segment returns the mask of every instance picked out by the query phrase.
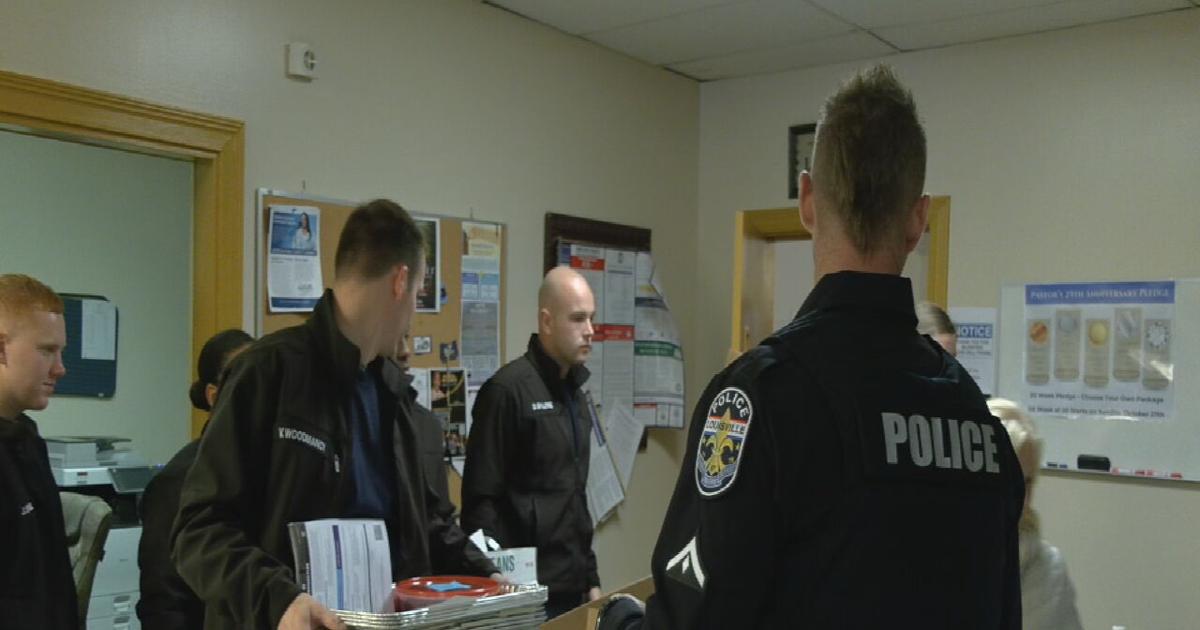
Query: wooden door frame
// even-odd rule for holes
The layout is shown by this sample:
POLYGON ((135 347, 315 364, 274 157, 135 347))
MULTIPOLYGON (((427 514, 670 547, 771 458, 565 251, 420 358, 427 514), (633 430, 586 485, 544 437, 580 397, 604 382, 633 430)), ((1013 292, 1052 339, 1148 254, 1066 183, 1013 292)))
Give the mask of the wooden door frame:
MULTIPOLYGON (((792 207, 737 211, 735 219, 733 263, 732 320, 730 343, 731 357, 748 349, 743 328, 743 298, 745 291, 747 241, 756 240, 770 242, 811 240, 811 235, 804 227, 800 220, 798 208, 792 207)), ((947 309, 948 281, 948 262, 950 223, 950 196, 931 196, 927 231, 930 235, 929 263, 926 299, 947 309)))
MULTIPOLYGON (((193 379, 200 349, 207 338, 225 328, 242 328, 244 189, 244 123, 236 120, 156 104, 81 87, 0 70, 0 125, 39 135, 169 157, 187 159, 193 162, 192 333, 191 339, 193 379)), ((191 426, 193 436, 197 435, 206 415, 193 411, 191 426)), ((187 396, 180 392, 181 410, 187 396)))

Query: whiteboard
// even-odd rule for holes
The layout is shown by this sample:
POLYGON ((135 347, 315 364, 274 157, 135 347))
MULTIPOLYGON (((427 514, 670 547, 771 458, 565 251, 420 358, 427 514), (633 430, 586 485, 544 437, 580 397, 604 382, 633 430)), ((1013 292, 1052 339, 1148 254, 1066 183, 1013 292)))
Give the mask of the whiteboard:
MULTIPOLYGON (((1100 474, 1117 474, 1200 482, 1200 279, 1175 280, 1174 319, 1170 353, 1173 364, 1173 412, 1163 420, 1137 421, 1096 417, 1071 418, 1032 414, 1045 445, 1042 467, 1053 470, 1081 471, 1078 465, 1079 455, 1107 456, 1112 470, 1100 474)), ((1024 404, 1025 343, 1025 285, 1009 285, 1001 289, 999 321, 999 395, 1024 404)))

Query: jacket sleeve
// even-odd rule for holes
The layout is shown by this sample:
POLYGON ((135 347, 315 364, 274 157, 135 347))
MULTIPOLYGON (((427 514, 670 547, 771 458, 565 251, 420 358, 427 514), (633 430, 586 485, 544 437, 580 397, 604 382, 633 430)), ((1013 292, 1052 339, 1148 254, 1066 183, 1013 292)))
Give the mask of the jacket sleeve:
POLYGON ((1020 630, 1024 626, 1021 587, 1019 523, 1023 512, 1026 486, 1020 464, 1011 448, 1006 449, 1008 468, 1016 473, 1011 476, 1010 484, 1011 502, 1013 507, 1010 520, 1009 535, 1005 543, 1008 562, 1005 568, 1003 596, 1006 600, 1002 603, 1004 618, 1001 627, 1011 630, 1020 630))
POLYGON ((428 528, 433 570, 439 574, 462 574, 488 576, 498 572, 495 566, 468 538, 455 517, 456 509, 450 498, 446 464, 442 457, 444 447, 439 424, 432 414, 414 403, 413 412, 422 427, 423 443, 420 448, 426 480, 426 505, 430 520, 428 528))
POLYGON ((701 397, 693 415, 682 468, 651 561, 656 593, 648 600, 642 627, 650 629, 760 627, 776 575, 772 575, 773 560, 786 546, 778 507, 780 499, 776 442, 770 416, 772 404, 756 394, 752 375, 740 377, 736 372, 731 376, 718 376, 701 397), (704 496, 698 483, 697 460, 702 440, 706 440, 706 423, 723 415, 719 398, 730 387, 740 390, 751 403, 750 417, 738 451, 716 460, 706 459, 700 463, 722 462, 726 473, 734 466, 733 480, 704 496))
MULTIPOLYGON (((1075 603, 1076 597, 1075 590, 1067 569, 1064 557, 1058 549, 1039 539, 1042 554, 1045 558, 1044 569, 1046 578, 1043 584, 1046 590, 1045 595, 1047 603, 1045 625, 1039 627, 1053 627, 1062 630, 1082 630, 1082 623, 1075 603)), ((1023 623, 1033 624, 1043 620, 1023 619, 1023 623)))
POLYGON ((431 517, 429 532, 434 572, 441 574, 461 574, 487 576, 499 572, 494 564, 468 538, 466 534, 455 520, 452 503, 450 511, 437 511, 433 503, 440 503, 439 499, 431 497, 430 511, 431 517))
MULTIPOLYGON (((578 525, 586 531, 585 561, 586 575, 586 589, 599 588, 601 584, 598 572, 597 560, 594 549, 594 526, 591 520, 590 510, 584 509, 582 516, 582 522, 578 525)), ((582 408, 590 407, 587 397, 582 391, 577 394, 582 408)), ((599 423, 599 419, 592 414, 592 422, 599 423)))
POLYGON ((587 567, 588 571, 587 578, 587 584, 589 589, 594 587, 599 588, 601 584, 598 572, 597 562, 594 550, 594 545, 589 545, 587 551, 588 556, 587 561, 587 567))
POLYGON ((463 483, 463 503, 462 526, 467 533, 482 529, 507 548, 513 542, 505 539, 509 532, 505 525, 510 508, 507 503, 509 459, 515 451, 511 442, 514 436, 513 425, 516 419, 516 406, 513 394, 494 381, 489 381, 479 390, 473 410, 473 423, 468 440, 463 483))
POLYGON ((210 609, 216 607, 229 613, 244 627, 276 628, 283 612, 302 591, 293 578, 292 570, 257 546, 250 535, 261 527, 263 504, 272 499, 266 493, 272 426, 277 411, 278 373, 257 356, 258 361, 235 360, 204 435, 195 462, 186 476, 172 538, 173 559, 181 576, 210 609))

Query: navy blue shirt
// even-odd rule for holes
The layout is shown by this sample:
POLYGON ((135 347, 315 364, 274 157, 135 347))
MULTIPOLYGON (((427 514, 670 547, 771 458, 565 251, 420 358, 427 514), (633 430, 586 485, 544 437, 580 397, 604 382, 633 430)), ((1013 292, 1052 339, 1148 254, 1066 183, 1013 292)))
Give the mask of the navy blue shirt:
POLYGON ((350 424, 352 449, 350 473, 354 489, 348 508, 350 517, 377 518, 389 520, 395 509, 396 497, 394 461, 390 427, 386 426, 380 414, 377 377, 371 370, 360 370, 356 380, 354 401, 351 410, 350 424))

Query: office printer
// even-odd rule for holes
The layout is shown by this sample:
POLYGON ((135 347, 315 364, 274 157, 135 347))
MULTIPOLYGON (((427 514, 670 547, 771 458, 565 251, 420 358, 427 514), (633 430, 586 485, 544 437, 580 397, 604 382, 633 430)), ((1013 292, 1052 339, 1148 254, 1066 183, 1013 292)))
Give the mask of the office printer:
POLYGON ((110 504, 114 513, 114 527, 140 524, 137 507, 141 493, 158 468, 148 465, 143 457, 129 448, 131 439, 111 436, 63 436, 45 438, 51 468, 57 485, 63 490, 100 497, 110 504))
POLYGON ((142 528, 139 513, 140 497, 149 481, 160 467, 148 465, 145 458, 130 448, 131 439, 111 436, 66 436, 62 437, 45 437, 52 473, 60 490, 100 497, 113 508, 112 526, 104 547, 104 556, 97 568, 88 609, 87 629, 92 630, 102 628, 120 628, 134 630, 140 628, 135 609, 139 593, 139 572, 137 554, 142 528))

